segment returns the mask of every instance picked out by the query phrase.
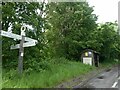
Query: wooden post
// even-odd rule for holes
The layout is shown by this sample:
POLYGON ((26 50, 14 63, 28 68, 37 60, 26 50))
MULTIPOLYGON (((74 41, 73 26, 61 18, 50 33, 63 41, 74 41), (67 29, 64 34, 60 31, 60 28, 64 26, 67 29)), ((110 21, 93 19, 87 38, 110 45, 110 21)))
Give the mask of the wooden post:
POLYGON ((24 26, 21 27, 21 32, 22 40, 20 42, 19 57, 18 64, 18 71, 19 75, 22 75, 23 69, 23 62, 24 50, 23 44, 25 40, 25 33, 26 27, 24 26))
POLYGON ((22 39, 20 43, 19 55, 18 68, 19 75, 21 75, 23 71, 23 62, 24 50, 23 44, 25 40, 25 36, 22 35, 22 39))

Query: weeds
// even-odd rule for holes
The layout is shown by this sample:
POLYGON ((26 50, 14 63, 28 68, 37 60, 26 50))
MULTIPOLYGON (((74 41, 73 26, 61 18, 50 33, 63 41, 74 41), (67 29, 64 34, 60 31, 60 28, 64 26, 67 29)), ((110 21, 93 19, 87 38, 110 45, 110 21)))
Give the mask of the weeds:
POLYGON ((46 69, 40 72, 32 71, 28 73, 24 72, 23 71, 23 76, 20 78, 18 77, 17 72, 16 70, 6 71, 3 72, 3 84, 2 82, 3 88, 40 88, 53 87, 58 84, 65 81, 70 79, 76 76, 82 75, 89 72, 90 71, 94 69, 94 67, 87 65, 81 64, 83 63, 70 61, 69 62, 65 60, 64 64, 62 60, 60 61, 63 63, 57 63, 59 62, 53 63, 56 61, 49 63, 49 69, 46 69))

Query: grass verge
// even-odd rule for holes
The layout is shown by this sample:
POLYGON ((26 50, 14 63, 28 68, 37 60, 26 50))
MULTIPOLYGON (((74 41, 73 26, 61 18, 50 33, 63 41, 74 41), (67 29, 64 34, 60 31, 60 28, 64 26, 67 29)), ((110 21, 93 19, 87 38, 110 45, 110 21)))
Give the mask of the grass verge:
POLYGON ((48 88, 53 87, 63 82, 70 80, 72 78, 82 75, 84 75, 90 72, 90 71, 99 69, 103 68, 107 68, 112 67, 112 66, 117 64, 117 62, 112 60, 113 61, 106 61, 101 64, 100 64, 99 68, 96 68, 92 66, 83 64, 84 63, 72 61, 68 61, 63 58, 61 60, 61 57, 58 61, 58 59, 52 60, 46 63, 50 63, 48 64, 47 65, 47 69, 48 67, 50 68, 46 70, 42 70, 41 72, 32 71, 28 73, 24 72, 23 73, 22 77, 20 77, 17 75, 17 71, 16 70, 12 70, 8 71, 9 70, 3 70, 2 85, 3 88, 48 88))
POLYGON ((19 77, 18 76, 16 72, 18 71, 15 70, 11 70, 9 71, 3 70, 3 78, 2 87, 5 88, 46 88, 53 87, 59 84, 60 83, 70 79, 77 76, 83 75, 94 69, 96 67, 88 66, 90 65, 85 65, 79 62, 69 61, 68 61, 65 63, 53 64, 52 62, 50 65, 51 69, 49 70, 45 70, 41 72, 37 72, 33 71, 29 73, 27 73, 23 72, 23 76, 21 78, 19 77))
POLYGON ((115 66, 117 66, 119 61, 120 60, 107 60, 105 61, 100 64, 100 68, 109 68, 115 66))

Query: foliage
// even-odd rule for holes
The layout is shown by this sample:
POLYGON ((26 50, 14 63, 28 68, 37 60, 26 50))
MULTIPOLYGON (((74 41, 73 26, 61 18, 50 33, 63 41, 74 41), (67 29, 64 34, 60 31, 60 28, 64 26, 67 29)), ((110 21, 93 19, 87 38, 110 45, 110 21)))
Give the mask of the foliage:
POLYGON ((120 37, 117 32, 117 26, 118 26, 116 22, 107 22, 103 24, 96 24, 97 16, 91 13, 94 11, 92 6, 91 8, 86 1, 81 3, 77 2, 73 3, 68 2, 70 3, 52 3, 48 4, 47 9, 48 7, 47 14, 47 21, 49 25, 47 32, 46 30, 46 34, 48 41, 48 46, 50 47, 49 51, 52 55, 53 52, 53 56, 61 56, 65 57, 69 59, 80 60, 80 53, 85 49, 92 49, 99 52, 100 54, 100 59, 101 61, 105 60, 114 59, 119 59, 120 53, 120 47, 119 45, 120 41, 120 37))
POLYGON ((50 47, 50 51, 52 51, 51 53, 56 56, 63 56, 69 59, 73 59, 71 58, 78 60, 80 58, 80 54, 81 50, 82 50, 89 47, 87 42, 92 41, 89 38, 91 37, 91 33, 96 29, 97 25, 95 21, 97 20, 97 16, 93 14, 92 15, 93 9, 93 8, 89 6, 87 2, 74 2, 74 3, 69 2, 67 3, 52 3, 48 4, 47 9, 48 7, 47 14, 47 19, 49 26, 49 30, 47 31, 46 32, 48 40, 48 44, 50 47), (51 49, 52 47, 52 50, 51 49))
POLYGON ((120 45, 119 47, 120 41, 120 37, 117 32, 117 28, 115 27, 117 27, 117 23, 115 22, 116 23, 106 22, 105 24, 101 24, 98 28, 96 35, 96 39, 98 43, 99 41, 99 44, 101 44, 99 52, 102 53, 100 55, 102 61, 102 59, 105 60, 111 60, 109 59, 113 60, 116 59, 120 59, 120 54, 119 56, 120 52, 120 45))
MULTIPOLYGON (((64 63, 55 64, 48 62, 50 63, 49 66, 51 69, 52 70, 45 70, 41 72, 36 72, 34 71, 27 73, 25 71, 22 78, 17 77, 19 76, 17 75, 15 70, 8 71, 4 71, 3 74, 3 84, 2 82, 3 88, 41 88, 54 87, 54 86, 59 84, 61 80, 62 81, 65 81, 76 76, 79 76, 85 74, 94 69, 94 67, 87 65, 85 65, 79 62, 74 62, 68 61, 62 58, 63 60, 67 61, 64 65, 64 63)), ((62 59, 56 59, 59 61, 62 59)))
POLYGON ((47 3, 47 5, 43 2, 44 3, 30 2, 2 2, 2 30, 11 32, 9 27, 11 27, 13 33, 20 34, 20 28, 23 23, 34 29, 28 29, 26 32, 26 36, 34 39, 38 40, 38 44, 34 47, 25 48, 24 63, 24 70, 23 75, 20 79, 17 74, 15 69, 17 66, 18 54, 18 50, 10 50, 11 45, 19 43, 19 41, 4 37, 2 37, 3 42, 2 46, 3 66, 3 88, 32 88, 51 87, 61 82, 69 79, 79 75, 83 75, 94 69, 94 67, 77 62, 78 59, 80 62, 80 57, 82 50, 87 49, 92 49, 100 53, 100 61, 103 61, 103 65, 100 64, 100 68, 106 66, 110 66, 116 64, 115 59, 117 62, 120 58, 120 35, 118 35, 116 27, 118 26, 117 23, 108 22, 100 24, 96 24, 97 16, 93 12, 93 7, 90 7, 87 2, 72 2, 64 3, 66 2, 58 3, 53 2, 51 3, 47 3))
MULTIPOLYGON (((43 3, 31 2, 4 2, 6 3, 2 3, 2 28, 4 31, 8 31, 11 32, 10 27, 11 27, 13 33, 21 35, 20 34, 20 29, 22 24, 25 24, 30 26, 34 29, 33 30, 29 29, 26 31, 26 36, 34 39, 38 40, 38 43, 36 47, 25 48, 25 53, 24 57, 27 62, 26 64, 29 64, 28 61, 34 58, 37 58, 39 60, 43 59, 45 57, 43 51, 44 46, 45 48, 44 42, 44 38, 42 28, 44 28, 43 25, 44 19, 42 18, 43 10, 43 3), (40 13, 36 10, 40 10, 41 11, 40 13)), ((10 46, 13 44, 20 43, 17 39, 16 41, 14 40, 9 38, 3 37, 3 50, 2 54, 3 58, 3 66, 8 67, 6 66, 13 67, 18 64, 16 63, 18 58, 18 50, 10 50, 10 46)), ((35 62, 41 62, 39 61, 35 60, 37 61, 35 62)))
MULTIPOLYGON (((107 22, 103 24, 98 24, 96 23, 97 19, 97 17, 93 12, 94 10, 92 6, 91 8, 87 2, 72 2, 64 3, 66 2, 57 3, 53 2, 46 5, 43 1, 43 3, 31 2, 4 2, 6 3, 2 3, 2 29, 5 31, 9 31, 10 27, 12 27, 12 32, 18 34, 20 34, 20 28, 22 24, 25 24, 32 27, 33 29, 34 30, 28 29, 26 32, 26 36, 34 39, 38 40, 38 44, 34 47, 25 48, 24 63, 24 68, 27 72, 34 71, 34 70, 38 72, 41 71, 48 69, 46 70, 51 70, 49 66, 49 62, 64 63, 64 59, 59 59, 57 60, 56 58, 62 57, 66 58, 70 60, 80 60, 80 55, 82 51, 83 50, 87 48, 100 52, 100 60, 105 61, 103 60, 118 59, 120 58, 120 37, 117 33, 116 29, 115 27, 119 26, 115 23, 109 22, 107 22)), ((9 69, 18 67, 17 66, 18 52, 18 50, 10 50, 10 46, 13 44, 19 43, 19 41, 4 37, 3 38, 3 47, 2 45, 3 50, 2 54, 3 58, 3 68, 7 68, 8 67, 9 69)))

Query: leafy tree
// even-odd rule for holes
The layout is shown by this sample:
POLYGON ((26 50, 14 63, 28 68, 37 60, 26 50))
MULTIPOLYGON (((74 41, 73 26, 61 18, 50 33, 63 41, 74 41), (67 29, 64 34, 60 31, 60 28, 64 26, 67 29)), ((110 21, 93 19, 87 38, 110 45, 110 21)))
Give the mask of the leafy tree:
MULTIPOLYGON (((41 59, 43 59, 45 57, 42 52, 45 45, 44 44, 44 38, 43 33, 45 32, 41 29, 44 28, 43 23, 44 23, 44 19, 42 17, 44 10, 44 3, 30 2, 4 2, 6 3, 2 3, 2 28, 4 31, 8 31, 9 28, 12 27, 12 32, 18 34, 20 34, 20 30, 21 26, 23 23, 32 27, 33 29, 34 30, 30 30, 30 29, 26 31, 26 36, 34 39, 38 40, 38 42, 37 46, 33 47, 25 48, 25 53, 24 58, 25 68, 26 68, 35 62, 37 62, 39 63, 41 59), (34 58, 38 58, 35 60, 34 62, 34 58)), ((18 55, 18 50, 10 50, 10 45, 18 43, 21 43, 18 40, 16 41, 12 39, 4 37, 3 38, 3 53, 2 51, 3 59, 3 66, 16 67, 17 63, 18 55)))
POLYGON ((117 28, 116 27, 118 26, 116 22, 115 23, 109 22, 104 23, 106 24, 102 24, 98 27, 96 39, 100 44, 101 42, 101 46, 99 52, 100 50, 101 56, 100 54, 101 57, 101 61, 102 59, 106 60, 104 59, 108 60, 113 59, 111 60, 115 59, 119 59, 120 57, 119 58, 120 48, 119 44, 120 42, 120 37, 117 32, 117 28))
POLYGON ((47 27, 51 30, 46 31, 46 32, 48 39, 48 43, 50 47, 50 51, 52 51, 53 55, 62 56, 63 56, 70 59, 79 59, 80 57, 80 53, 83 49, 88 48, 93 46, 88 46, 88 42, 92 41, 91 40, 91 38, 90 38, 93 31, 96 29, 97 25, 95 21, 97 20, 97 16, 93 14, 92 15, 93 9, 93 7, 90 7, 87 2, 76 2, 72 3, 70 2, 66 3, 61 2, 63 3, 49 3, 47 7, 47 20, 49 24, 49 27, 47 27))
MULTIPOLYGON (((120 37, 117 33, 114 27, 118 25, 115 23, 108 22, 104 24, 100 24, 100 25, 96 24, 97 16, 91 13, 94 11, 93 8, 92 6, 91 8, 87 2, 72 2, 64 3, 66 2, 58 3, 49 3, 46 5, 45 3, 27 2, 21 3, 23 2, 5 2, 7 3, 2 3, 2 29, 5 31, 9 30, 10 27, 12 27, 12 32, 18 34, 20 34, 20 30, 21 26, 23 23, 33 28, 33 30, 28 29, 26 32, 26 36, 38 40, 38 44, 34 47, 25 48, 24 62, 24 66, 28 71, 33 69, 39 71, 40 71, 42 67, 44 70, 46 66, 47 68, 47 61, 43 61, 47 58, 49 61, 49 58, 57 57, 66 57, 64 58, 79 60, 80 58, 81 51, 87 48, 95 50, 99 52, 100 52, 100 60, 119 59, 120 57, 120 37), (44 14, 44 19, 43 17, 44 14)), ((16 67, 17 65, 18 54, 18 50, 10 50, 10 45, 19 43, 19 41, 4 37, 3 38, 3 54, 2 52, 3 60, 3 66, 6 67, 16 67)))

